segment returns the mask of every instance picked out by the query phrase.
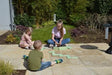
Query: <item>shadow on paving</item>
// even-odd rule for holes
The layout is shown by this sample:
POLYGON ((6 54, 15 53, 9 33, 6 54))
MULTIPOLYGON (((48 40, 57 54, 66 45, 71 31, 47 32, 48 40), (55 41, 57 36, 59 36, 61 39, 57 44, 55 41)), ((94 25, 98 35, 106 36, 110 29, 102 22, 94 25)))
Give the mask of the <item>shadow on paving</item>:
MULTIPOLYGON (((81 45, 80 47, 84 49, 97 49, 98 50, 106 53, 106 51, 104 50, 98 49, 98 47, 93 45, 81 45)), ((107 54, 108 54, 108 53, 107 52, 107 54)))
POLYGON ((93 45, 81 45, 80 47, 84 49, 97 49, 99 48, 93 45))

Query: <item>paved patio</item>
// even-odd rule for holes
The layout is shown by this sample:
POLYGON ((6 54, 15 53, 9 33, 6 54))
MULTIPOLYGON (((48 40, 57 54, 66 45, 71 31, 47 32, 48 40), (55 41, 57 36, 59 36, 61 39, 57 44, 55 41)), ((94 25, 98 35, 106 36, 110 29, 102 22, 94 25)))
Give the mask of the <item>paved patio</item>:
MULTIPOLYGON (((60 51, 57 52, 60 52, 62 54, 70 54, 68 55, 79 57, 75 59, 68 59, 65 57, 53 56, 49 53, 47 52, 52 51, 54 51, 50 48, 45 47, 47 48, 41 52, 45 53, 44 54, 44 60, 47 61, 52 61, 56 59, 63 58, 64 62, 60 64, 57 64, 42 71, 32 72, 27 70, 26 73, 26 75, 112 75, 112 55, 106 54, 104 51, 108 48, 108 44, 104 43, 82 43, 78 44, 68 44, 68 46, 72 47, 72 49, 60 51), (92 48, 94 49, 91 49, 92 48)), ((15 69, 23 69, 21 70, 27 69, 23 66, 24 60, 22 58, 22 57, 24 54, 28 55, 28 53, 32 50, 27 50, 19 48, 18 45, 0 45, 0 58, 6 61, 8 61, 12 64, 13 64, 15 69)))
POLYGON ((9 30, 0 30, 0 35, 1 35, 7 32, 9 30))

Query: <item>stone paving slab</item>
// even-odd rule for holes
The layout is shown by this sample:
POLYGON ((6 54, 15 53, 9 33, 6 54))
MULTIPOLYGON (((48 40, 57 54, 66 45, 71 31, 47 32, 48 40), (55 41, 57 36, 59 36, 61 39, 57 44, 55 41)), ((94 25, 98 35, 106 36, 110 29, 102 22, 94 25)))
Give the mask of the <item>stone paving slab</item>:
POLYGON ((112 63, 111 65, 112 62, 104 57, 105 56, 97 55, 93 55, 87 56, 89 55, 85 56, 81 56, 80 59, 85 66, 93 67, 91 66, 98 67, 112 67, 112 63))
POLYGON ((54 65, 53 70, 53 75, 95 75, 95 73, 84 66, 72 65, 68 65, 70 64, 66 65, 58 65, 55 67, 54 65))
POLYGON ((95 75, 112 75, 112 71, 111 70, 112 68, 110 67, 87 67, 94 72, 95 73, 97 74, 95 75))
POLYGON ((0 30, 0 35, 1 35, 7 32, 9 30, 0 30))
POLYGON ((25 67, 23 65, 24 59, 23 61, 22 57, 25 53, 27 55, 29 52, 29 50, 26 51, 25 49, 22 49, 17 46, 19 45, 1 45, 0 48, 0 58, 6 61, 7 62, 9 62, 14 65, 15 69, 25 69, 25 67), (1 48, 2 48, 2 49, 1 50, 1 48))
MULTIPOLYGON (((50 48, 45 47, 47 48, 46 49, 42 51, 44 55, 44 60, 47 61, 52 61, 56 59, 63 58, 64 62, 60 64, 57 64, 42 71, 32 72, 27 70, 26 75, 112 75, 112 70, 111 72, 112 66, 112 55, 106 54, 104 51, 108 48, 108 44, 104 43, 81 43, 79 44, 69 44, 66 46, 70 46, 72 47, 71 51, 65 50, 67 51, 63 50, 65 51, 60 51, 60 53, 66 53, 74 55, 78 57, 77 59, 68 59, 65 57, 53 56, 47 52, 50 51, 55 51, 50 48), (95 46, 98 48, 96 49, 85 49, 80 46, 87 46, 88 48, 88 44, 90 46, 95 46), (70 52, 72 53, 69 53, 70 52)), ((25 70, 26 69, 23 65, 24 61, 22 58, 23 55, 28 55, 28 53, 32 50, 26 50, 18 47, 18 45, 0 45, 0 58, 6 61, 8 61, 12 64, 14 65, 15 69, 21 69, 25 70)))

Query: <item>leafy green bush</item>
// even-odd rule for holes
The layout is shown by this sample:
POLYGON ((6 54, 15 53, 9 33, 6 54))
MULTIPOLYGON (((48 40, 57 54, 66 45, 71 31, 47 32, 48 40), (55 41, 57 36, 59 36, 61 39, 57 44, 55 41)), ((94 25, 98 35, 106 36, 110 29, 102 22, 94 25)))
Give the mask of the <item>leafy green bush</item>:
POLYGON ((17 30, 15 31, 11 31, 8 33, 7 34, 6 38, 4 38, 5 43, 10 44, 19 44, 19 43, 21 39, 21 37, 23 33, 23 31, 17 30))
POLYGON ((54 21, 48 21, 43 23, 42 24, 43 27, 54 25, 55 25, 54 21))
POLYGON ((84 19, 85 15, 85 14, 76 13, 71 15, 70 14, 70 19, 73 24, 77 24, 77 23, 82 21, 84 19))
POLYGON ((16 43, 19 43, 21 38, 21 37, 17 35, 13 36, 16 38, 16 43))
POLYGON ((32 28, 35 29, 37 28, 37 25, 32 25, 32 28))
POLYGON ((0 60, 0 75, 13 75, 11 74, 15 72, 13 66, 8 62, 5 63, 3 60, 0 60))
POLYGON ((28 27, 32 27, 32 24, 33 26, 36 22, 34 21, 36 20, 34 16, 28 16, 25 12, 23 15, 19 15, 15 16, 14 21, 15 24, 18 25, 22 25, 28 27))

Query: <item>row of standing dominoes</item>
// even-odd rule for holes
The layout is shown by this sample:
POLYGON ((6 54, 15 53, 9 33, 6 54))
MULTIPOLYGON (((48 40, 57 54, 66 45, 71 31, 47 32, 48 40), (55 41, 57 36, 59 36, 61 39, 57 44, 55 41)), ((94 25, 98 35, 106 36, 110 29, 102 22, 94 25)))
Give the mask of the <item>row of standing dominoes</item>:
POLYGON ((54 56, 65 57, 69 59, 77 59, 79 57, 75 56, 65 55, 61 54, 57 54, 53 51, 49 51, 50 54, 51 52, 52 56, 54 56))

